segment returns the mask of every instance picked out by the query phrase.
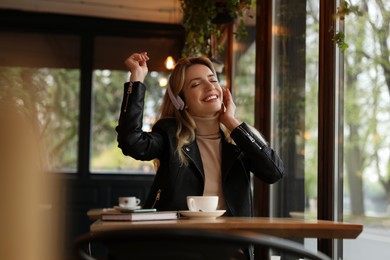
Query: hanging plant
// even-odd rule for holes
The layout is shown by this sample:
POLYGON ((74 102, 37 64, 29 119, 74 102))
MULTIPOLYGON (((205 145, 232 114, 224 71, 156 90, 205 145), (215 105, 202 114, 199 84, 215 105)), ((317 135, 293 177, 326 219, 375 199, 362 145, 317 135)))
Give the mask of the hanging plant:
MULTIPOLYGON (((357 5, 351 5, 350 1, 344 0, 346 1, 341 1, 341 5, 337 7, 337 11, 335 15, 334 14, 334 19, 344 21, 346 15, 353 14, 354 14, 361 17, 362 13, 357 5)), ((334 34, 333 40, 343 53, 349 47, 348 43, 345 40, 345 35, 344 33, 339 31, 335 31, 334 34)), ((334 31, 332 27, 329 31, 332 32, 334 31)))
POLYGON ((181 6, 183 13, 183 25, 186 33, 185 44, 182 54, 182 56, 198 56, 205 55, 210 57, 217 56, 223 50, 223 46, 220 42, 222 35, 222 30, 223 24, 228 24, 239 18, 239 23, 235 32, 234 32, 236 39, 241 39, 245 38, 247 34, 244 21, 245 12, 251 8, 251 0, 206 0, 202 1, 196 0, 180 0, 181 6))

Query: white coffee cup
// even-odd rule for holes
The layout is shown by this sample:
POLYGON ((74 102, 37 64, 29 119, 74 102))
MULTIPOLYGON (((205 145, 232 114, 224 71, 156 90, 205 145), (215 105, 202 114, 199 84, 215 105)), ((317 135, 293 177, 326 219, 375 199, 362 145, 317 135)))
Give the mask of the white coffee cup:
POLYGON ((135 207, 139 205, 141 200, 135 197, 120 197, 118 198, 119 206, 122 207, 135 207))
POLYGON ((208 212, 217 210, 218 202, 218 196, 187 196, 187 205, 190 211, 195 211, 208 212))

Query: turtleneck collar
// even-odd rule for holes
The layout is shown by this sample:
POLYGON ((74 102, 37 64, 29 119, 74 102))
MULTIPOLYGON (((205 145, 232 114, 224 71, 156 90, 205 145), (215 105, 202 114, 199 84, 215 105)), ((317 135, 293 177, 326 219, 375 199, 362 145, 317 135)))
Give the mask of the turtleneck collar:
POLYGON ((211 117, 200 117, 192 116, 196 124, 196 135, 200 136, 219 135, 219 114, 215 115, 217 116, 211 117))

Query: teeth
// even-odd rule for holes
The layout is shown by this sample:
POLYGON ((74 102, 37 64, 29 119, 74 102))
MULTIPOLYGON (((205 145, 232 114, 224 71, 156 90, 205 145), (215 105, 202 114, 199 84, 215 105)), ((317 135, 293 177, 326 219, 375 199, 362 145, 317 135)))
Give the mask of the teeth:
POLYGON ((217 99, 217 97, 218 96, 215 95, 207 97, 204 101, 209 101, 213 99, 217 99))

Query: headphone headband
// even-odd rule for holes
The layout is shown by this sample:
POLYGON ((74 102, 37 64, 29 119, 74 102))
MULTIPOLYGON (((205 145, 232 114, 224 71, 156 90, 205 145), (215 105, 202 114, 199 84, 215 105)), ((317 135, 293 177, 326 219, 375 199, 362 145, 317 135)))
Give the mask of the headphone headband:
POLYGON ((167 88, 168 95, 175 108, 178 110, 182 110, 184 109, 185 105, 184 101, 178 96, 176 97, 173 93, 170 84, 169 85, 168 83, 167 88))

